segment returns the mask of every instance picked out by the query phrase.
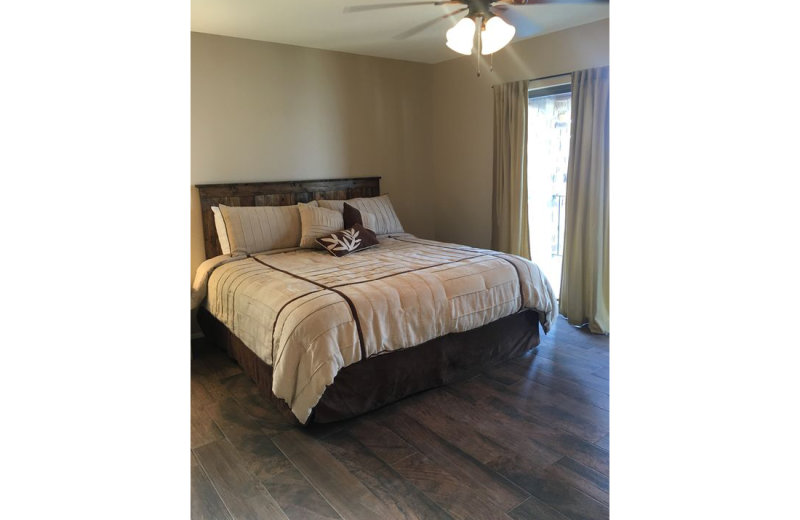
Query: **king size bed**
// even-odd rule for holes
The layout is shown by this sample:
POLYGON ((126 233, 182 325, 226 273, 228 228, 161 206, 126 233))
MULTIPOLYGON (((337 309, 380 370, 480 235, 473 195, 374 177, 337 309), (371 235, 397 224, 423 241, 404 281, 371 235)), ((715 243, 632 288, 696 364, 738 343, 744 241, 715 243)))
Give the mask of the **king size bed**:
MULTIPOLYGON (((364 413, 418 392, 465 378, 491 365, 525 353, 539 344, 539 324, 547 332, 557 313, 556 299, 548 282, 536 265, 515 255, 422 239, 403 232, 389 202, 388 211, 376 203, 380 194, 378 177, 300 182, 199 185, 207 259, 198 269, 191 300, 204 334, 234 358, 263 391, 304 424, 332 422, 364 413), (339 257, 322 248, 292 246, 255 252, 265 246, 240 246, 253 233, 277 235, 277 231, 264 231, 263 219, 253 231, 248 220, 230 208, 298 205, 315 202, 335 208, 346 200, 362 210, 365 222, 376 212, 380 232, 374 246, 339 257), (218 236, 225 232, 216 209, 222 208, 234 252, 225 255, 218 236)), ((293 219, 278 227, 281 235, 292 234, 293 219)), ((306 242, 306 223, 303 219, 303 238, 297 242, 306 242)))

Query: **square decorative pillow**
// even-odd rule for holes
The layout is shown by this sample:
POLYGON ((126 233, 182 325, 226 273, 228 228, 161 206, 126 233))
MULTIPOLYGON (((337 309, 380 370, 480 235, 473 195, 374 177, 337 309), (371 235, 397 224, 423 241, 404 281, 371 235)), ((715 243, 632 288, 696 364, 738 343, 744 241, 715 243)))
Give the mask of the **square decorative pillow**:
POLYGON ((316 239, 344 229, 343 219, 343 215, 337 211, 299 203, 298 208, 300 213, 301 227, 301 231, 300 248, 306 248, 319 247, 316 239))
POLYGON ((359 224, 356 224, 350 228, 342 230, 325 237, 318 238, 317 242, 331 254, 337 257, 342 257, 354 252, 360 251, 374 246, 379 243, 375 233, 359 224))
POLYGON ((347 203, 343 203, 343 210, 344 228, 350 228, 355 224, 361 224, 366 228, 373 231, 375 230, 378 224, 377 219, 374 214, 359 210, 347 203))

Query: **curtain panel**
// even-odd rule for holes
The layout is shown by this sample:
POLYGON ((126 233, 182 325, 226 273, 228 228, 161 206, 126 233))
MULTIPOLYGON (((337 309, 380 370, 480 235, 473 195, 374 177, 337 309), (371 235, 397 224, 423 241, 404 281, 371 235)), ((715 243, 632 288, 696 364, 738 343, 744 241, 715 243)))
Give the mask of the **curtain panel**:
POLYGON ((521 256, 530 259, 527 201, 527 136, 528 80, 493 86, 494 102, 493 186, 492 213, 492 236, 491 245, 493 249, 521 256))
POLYGON ((598 333, 609 333, 609 67, 573 72, 572 77, 572 118, 566 194, 565 239, 560 298, 561 312, 572 325, 588 324, 591 332, 598 333))

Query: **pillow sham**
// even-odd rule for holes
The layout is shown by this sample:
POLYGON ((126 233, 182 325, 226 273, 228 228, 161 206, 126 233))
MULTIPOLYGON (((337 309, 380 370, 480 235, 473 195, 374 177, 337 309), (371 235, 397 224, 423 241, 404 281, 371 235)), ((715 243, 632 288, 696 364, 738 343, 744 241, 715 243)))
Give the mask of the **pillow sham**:
POLYGON ((211 208, 214 218, 215 226, 222 253, 226 255, 230 255, 230 246, 224 220, 218 206, 212 206, 211 208))
POLYGON ((231 254, 253 254, 272 250, 299 246, 301 235, 301 226, 299 210, 297 205, 285 206, 261 206, 231 207, 220 204, 219 208, 222 215, 227 231, 231 254))
POLYGON ((365 228, 360 224, 355 224, 353 227, 339 231, 328 236, 318 238, 316 241, 332 255, 338 257, 342 257, 354 252, 360 251, 377 245, 379 242, 375 234, 370 230, 365 228))
POLYGON ((320 207, 299 203, 298 207, 300 215, 301 225, 301 238, 299 244, 301 248, 309 248, 320 247, 316 239, 344 229, 343 215, 337 211, 320 207))
POLYGON ((319 205, 328 209, 335 209, 343 213, 344 211, 344 204, 346 203, 362 212, 368 212, 375 216, 375 222, 374 227, 369 228, 379 235, 395 233, 404 233, 404 230, 398 218, 387 193, 378 197, 356 198, 345 201, 343 200, 320 200, 319 205))

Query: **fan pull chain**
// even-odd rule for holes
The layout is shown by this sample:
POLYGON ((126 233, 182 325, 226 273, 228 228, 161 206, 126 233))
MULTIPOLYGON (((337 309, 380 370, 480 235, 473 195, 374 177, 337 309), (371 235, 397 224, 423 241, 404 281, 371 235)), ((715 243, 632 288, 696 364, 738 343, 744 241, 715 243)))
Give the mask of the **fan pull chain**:
POLYGON ((478 21, 479 21, 478 26, 478 41, 477 64, 477 77, 481 76, 480 66, 481 64, 481 59, 480 59, 482 48, 482 40, 483 20, 479 16, 478 21))
POLYGON ((493 57, 494 53, 493 52, 490 56, 490 72, 493 72, 493 57))

